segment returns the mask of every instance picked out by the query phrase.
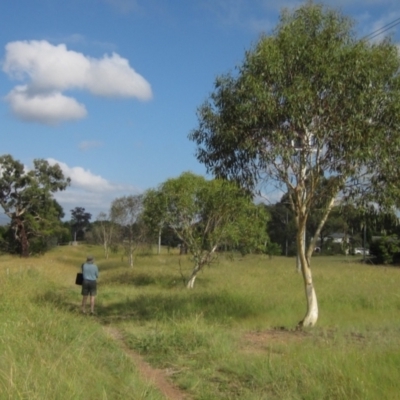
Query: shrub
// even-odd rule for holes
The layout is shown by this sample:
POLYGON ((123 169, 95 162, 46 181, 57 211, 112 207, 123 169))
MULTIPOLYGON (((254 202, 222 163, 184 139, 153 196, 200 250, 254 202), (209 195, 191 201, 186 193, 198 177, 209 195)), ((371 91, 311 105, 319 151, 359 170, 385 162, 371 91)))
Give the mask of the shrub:
POLYGON ((268 243, 266 247, 266 254, 267 254, 271 257, 273 256, 277 256, 282 254, 282 250, 280 245, 276 243, 272 242, 268 242, 268 243))
POLYGON ((387 236, 374 241, 370 245, 370 255, 374 256, 374 261, 379 264, 394 264, 400 260, 400 242, 397 236, 387 236))

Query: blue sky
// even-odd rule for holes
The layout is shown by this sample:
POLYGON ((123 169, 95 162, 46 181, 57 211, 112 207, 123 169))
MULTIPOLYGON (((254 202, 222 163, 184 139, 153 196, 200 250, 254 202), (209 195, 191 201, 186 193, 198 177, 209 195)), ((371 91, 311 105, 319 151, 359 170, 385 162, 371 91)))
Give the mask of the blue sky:
MULTIPOLYGON (((195 145, 187 139, 188 133, 197 126, 196 110, 212 91, 215 77, 233 70, 243 60, 244 54, 257 40, 262 32, 269 34, 276 25, 282 7, 294 8, 303 3, 295 0, 77 0, 5 0, 0 3, 0 62, 0 112, 1 154, 10 154, 29 168, 36 157, 58 163, 72 180, 72 186, 56 196, 69 218, 69 211, 76 206, 83 207, 96 218, 99 212, 108 210, 112 200, 120 196, 140 193, 186 171, 205 175, 205 169, 194 157, 195 145)), ((400 0, 325 0, 325 4, 337 7, 355 20, 357 33, 361 38, 400 17, 400 0)), ((387 31, 400 43, 400 24, 387 31)), ((271 201, 277 195, 270 192, 271 201)))

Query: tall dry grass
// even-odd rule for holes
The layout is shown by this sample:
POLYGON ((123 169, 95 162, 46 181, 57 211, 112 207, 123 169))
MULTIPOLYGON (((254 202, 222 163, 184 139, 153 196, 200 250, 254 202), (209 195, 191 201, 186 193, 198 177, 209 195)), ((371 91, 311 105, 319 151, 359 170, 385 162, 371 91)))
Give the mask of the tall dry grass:
POLYGON ((60 399, 162 399, 161 394, 149 384, 140 380, 136 367, 114 340, 107 336, 101 324, 95 319, 85 318, 79 312, 79 288, 74 285, 74 277, 83 256, 77 248, 63 248, 52 252, 43 257, 28 259, 2 256, 0 260, 0 399, 25 399, 29 400, 60 399))
POLYGON ((129 346, 142 354, 155 366, 167 369, 173 381, 196 399, 397 399, 400 387, 397 376, 400 365, 399 340, 400 323, 399 318, 400 302, 399 291, 400 269, 367 265, 352 257, 320 257, 313 259, 313 273, 320 309, 318 325, 314 329, 298 332, 293 329, 305 312, 305 297, 301 275, 296 272, 294 259, 277 257, 221 255, 219 261, 203 271, 197 279, 194 290, 185 289, 184 280, 191 268, 190 258, 166 250, 160 255, 145 253, 136 255, 134 268, 130 268, 120 253, 104 261, 100 248, 77 246, 56 249, 43 257, 26 260, 3 256, 0 265, 0 281, 5 290, 0 294, 1 334, 0 388, 7 398, 85 398, 87 386, 94 385, 93 398, 160 398, 158 392, 139 380, 134 365, 105 333, 102 326, 109 325, 121 330, 129 346), (73 283, 75 272, 88 253, 94 254, 100 269, 99 292, 97 303, 97 318, 85 318, 79 314, 79 289, 73 283))

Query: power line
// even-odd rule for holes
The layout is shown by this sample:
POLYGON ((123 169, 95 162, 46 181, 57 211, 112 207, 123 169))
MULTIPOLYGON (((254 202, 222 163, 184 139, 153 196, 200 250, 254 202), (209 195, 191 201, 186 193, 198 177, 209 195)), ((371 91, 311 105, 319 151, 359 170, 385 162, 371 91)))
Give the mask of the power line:
POLYGON ((363 37, 361 40, 370 40, 374 38, 400 24, 400 17, 378 29, 363 37))

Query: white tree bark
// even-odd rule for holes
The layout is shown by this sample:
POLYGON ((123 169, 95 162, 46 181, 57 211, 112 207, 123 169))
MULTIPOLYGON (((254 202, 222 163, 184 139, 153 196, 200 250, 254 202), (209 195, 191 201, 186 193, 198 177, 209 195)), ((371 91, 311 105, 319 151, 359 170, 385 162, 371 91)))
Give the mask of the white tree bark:
POLYGON ((311 273, 311 269, 307 266, 302 268, 303 276, 304 280, 306 297, 307 301, 307 311, 305 316, 299 324, 300 327, 311 327, 315 325, 318 319, 318 304, 315 290, 313 285, 311 273))
POLYGON ((133 252, 130 248, 129 253, 129 263, 130 267, 133 267, 133 252))
POLYGON ((193 289, 194 287, 194 285, 197 274, 192 274, 192 275, 188 281, 187 286, 188 289, 193 289))
POLYGON ((318 319, 318 304, 316 294, 313 283, 311 270, 310 265, 310 259, 306 257, 305 250, 304 235, 303 233, 305 229, 305 222, 300 227, 298 234, 298 239, 299 251, 301 266, 301 270, 304 282, 306 298, 307 302, 307 311, 305 316, 302 321, 299 322, 298 327, 311 327, 315 325, 318 319))
POLYGON ((158 254, 162 253, 161 252, 161 233, 162 231, 161 226, 158 233, 158 254))
POLYGON ((187 283, 187 288, 189 289, 193 289, 195 280, 197 276, 197 274, 204 266, 205 265, 209 264, 213 258, 215 252, 218 247, 218 245, 214 245, 210 252, 208 252, 202 255, 198 255, 197 260, 197 262, 187 283))
POLYGON ((104 251, 104 255, 107 260, 108 260, 109 256, 109 249, 108 244, 106 239, 103 244, 104 251))

